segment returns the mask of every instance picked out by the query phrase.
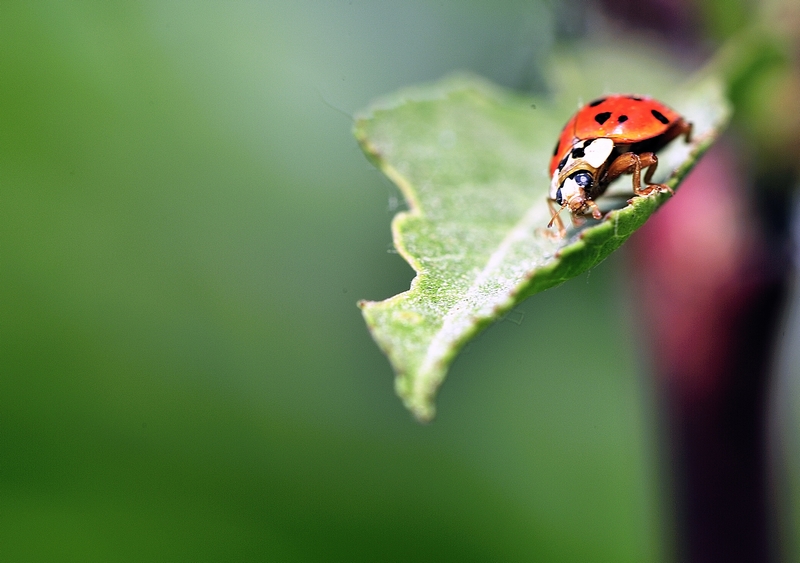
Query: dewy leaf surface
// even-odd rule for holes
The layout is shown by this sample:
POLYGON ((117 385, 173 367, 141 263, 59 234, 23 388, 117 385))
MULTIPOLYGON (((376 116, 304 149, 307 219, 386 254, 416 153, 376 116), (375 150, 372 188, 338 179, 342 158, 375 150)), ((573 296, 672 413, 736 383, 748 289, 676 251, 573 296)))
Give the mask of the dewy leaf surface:
MULTIPOLYGON (((529 295, 559 284, 596 265, 618 247, 670 196, 662 193, 636 199, 627 206, 624 198, 606 197, 605 209, 612 209, 601 222, 591 221, 579 229, 570 228, 564 240, 547 235, 544 228, 550 219, 546 199, 549 183, 546 171, 560 129, 577 106, 586 84, 574 78, 583 75, 562 61, 556 80, 565 91, 554 97, 561 103, 505 91, 473 76, 454 76, 431 85, 406 90, 376 104, 355 122, 355 134, 367 156, 401 189, 410 209, 396 215, 391 225, 395 247, 417 273, 408 291, 380 302, 364 301, 359 303, 370 331, 396 371, 396 392, 419 420, 430 420, 435 413, 434 396, 456 354, 470 338, 529 295)), ((679 140, 661 154, 657 181, 665 181, 675 189, 727 120, 728 108, 719 82, 708 76, 689 85, 672 82, 674 89, 649 87, 635 92, 655 95, 694 123, 696 137, 690 146, 679 140)), ((609 90, 600 89, 587 95, 601 95, 609 90)), ((630 177, 626 176, 622 185, 630 188, 630 177)), ((634 74, 633 85, 643 76, 634 74)), ((661 82, 669 85, 669 73, 661 82)))

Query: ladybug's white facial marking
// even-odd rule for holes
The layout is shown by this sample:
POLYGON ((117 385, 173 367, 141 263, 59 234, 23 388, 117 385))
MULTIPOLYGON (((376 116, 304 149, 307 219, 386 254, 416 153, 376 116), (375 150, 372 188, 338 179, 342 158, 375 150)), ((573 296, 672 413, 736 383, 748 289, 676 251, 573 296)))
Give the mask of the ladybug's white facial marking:
POLYGON ((577 197, 584 198, 584 189, 572 178, 567 178, 560 188, 563 203, 567 204, 575 198, 577 197))
POLYGON ((556 169, 551 180, 551 184, 549 194, 550 199, 556 201, 558 200, 557 196, 557 192, 559 188, 559 179, 560 169, 556 169))
MULTIPOLYGON (((574 144, 570 152, 562 159, 554 173, 551 181, 550 194, 550 199, 557 200, 557 190, 562 187, 562 197, 567 200, 564 191, 564 185, 559 185, 559 179, 561 172, 565 170, 590 168, 596 170, 603 166, 610 156, 614 148, 614 141, 607 138, 599 138, 579 141, 574 144)), ((573 191, 568 186, 567 191, 573 191)))

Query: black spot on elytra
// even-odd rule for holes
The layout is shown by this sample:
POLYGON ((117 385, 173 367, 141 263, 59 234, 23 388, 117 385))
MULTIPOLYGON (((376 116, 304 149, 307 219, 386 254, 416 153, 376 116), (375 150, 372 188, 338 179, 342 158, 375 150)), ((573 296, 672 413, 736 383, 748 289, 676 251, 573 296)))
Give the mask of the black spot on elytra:
POLYGON ((628 99, 630 99, 634 101, 643 101, 643 98, 635 96, 628 96, 628 99))
POLYGON ((553 153, 553 157, 554 157, 558 154, 558 150, 560 145, 560 142, 557 142, 554 149, 553 153))
POLYGON ((654 117, 663 124, 667 125, 671 122, 666 118, 663 114, 658 111, 653 109, 651 112, 654 117))
POLYGON ((571 155, 573 159, 585 157, 584 147, 576 147, 571 151, 571 155))
POLYGON ((611 116, 611 112, 602 112, 595 115, 594 119, 601 125, 605 123, 610 117, 611 116))
POLYGON ((588 103, 589 107, 595 107, 599 105, 605 101, 607 99, 605 98, 600 98, 588 103))
POLYGON ((618 118, 618 122, 621 123, 622 123, 628 120, 628 116, 626 115, 620 115, 618 118))

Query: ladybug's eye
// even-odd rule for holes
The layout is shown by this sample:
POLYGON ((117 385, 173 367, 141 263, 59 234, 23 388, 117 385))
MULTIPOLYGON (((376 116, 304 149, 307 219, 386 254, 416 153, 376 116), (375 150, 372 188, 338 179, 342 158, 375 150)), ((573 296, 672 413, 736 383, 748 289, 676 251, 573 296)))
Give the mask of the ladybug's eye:
POLYGON ((593 180, 591 175, 587 172, 583 171, 576 174, 573 179, 577 185, 585 189, 591 186, 593 180))
POLYGON ((559 206, 563 206, 563 202, 562 191, 559 187, 556 193, 556 202, 559 206))

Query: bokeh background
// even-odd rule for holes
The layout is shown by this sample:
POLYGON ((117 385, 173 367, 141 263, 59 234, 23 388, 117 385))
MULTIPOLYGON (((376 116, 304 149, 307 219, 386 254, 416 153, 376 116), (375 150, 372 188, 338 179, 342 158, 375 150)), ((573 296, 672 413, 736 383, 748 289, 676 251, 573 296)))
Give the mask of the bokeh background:
MULTIPOLYGON (((676 554, 669 455, 665 452, 661 405, 637 317, 624 253, 558 288, 532 298, 473 342, 457 361, 440 395, 435 423, 417 425, 393 394, 391 367, 371 340, 355 302, 388 297, 407 288, 413 272, 392 250, 388 222, 402 204, 395 188, 366 161, 351 135, 352 114, 378 95, 460 69, 471 70, 507 87, 545 92, 544 65, 554 46, 620 30, 617 4, 529 2, 299 2, 0 3, 0 558, 9 561, 670 561, 676 554), (581 354, 564 354, 556 344, 572 332, 580 335, 581 354)), ((649 44, 699 65, 738 24, 714 25, 717 2, 674 23, 676 34, 647 35, 649 44)), ((791 538, 794 514, 788 502, 781 525, 791 538)), ((797 357, 787 353, 782 372, 797 373, 797 357)), ((783 485, 794 484, 789 446, 783 485)))

